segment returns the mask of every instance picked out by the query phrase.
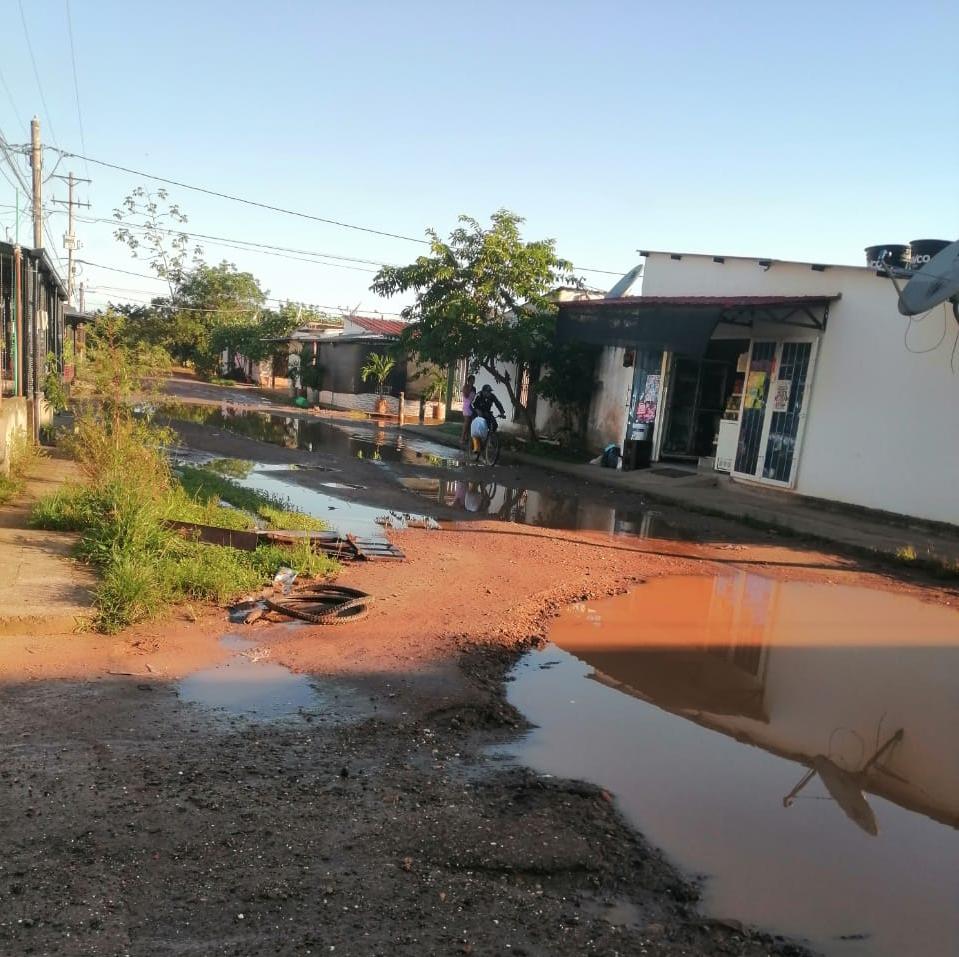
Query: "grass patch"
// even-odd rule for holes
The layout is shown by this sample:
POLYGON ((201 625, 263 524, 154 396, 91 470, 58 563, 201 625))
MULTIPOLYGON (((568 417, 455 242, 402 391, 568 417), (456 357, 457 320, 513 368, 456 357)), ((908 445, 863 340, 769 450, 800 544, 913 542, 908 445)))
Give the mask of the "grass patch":
POLYGON ((207 469, 229 478, 244 479, 247 477, 252 469, 253 463, 249 461, 230 458, 218 458, 202 466, 207 469))
POLYGON ((9 475, 0 475, 0 505, 6 504, 23 493, 27 478, 45 454, 42 448, 34 444, 24 429, 19 429, 11 435, 9 452, 10 460, 9 475))
MULTIPOLYGON (((184 467, 180 469, 179 482, 189 497, 198 503, 208 506, 221 500, 259 519, 270 528, 310 531, 326 530, 329 526, 325 522, 291 508, 287 501, 278 497, 240 486, 228 478, 204 468, 184 467)), ((195 519, 181 519, 189 522, 195 519)))
POLYGON ((504 436, 501 432, 501 442, 504 448, 509 450, 528 454, 542 458, 568 462, 576 464, 586 464, 597 454, 580 445, 555 444, 538 441, 532 442, 520 440, 514 436, 504 436))
MULTIPOLYGON (((162 430, 127 416, 108 422, 96 411, 78 420, 77 433, 70 438, 70 446, 87 480, 83 484, 65 487, 39 501, 30 513, 34 527, 81 532, 77 556, 100 569, 101 578, 95 594, 96 629, 112 634, 132 624, 155 617, 172 605, 184 601, 227 602, 266 585, 280 566, 287 565, 303 576, 334 577, 339 567, 335 561, 312 552, 307 541, 290 548, 265 543, 251 552, 184 539, 164 523, 170 519, 235 529, 249 529, 264 523, 274 528, 324 529, 325 523, 290 509, 286 501, 241 487, 227 477, 207 469, 184 468, 182 476, 174 476, 159 451, 166 437, 162 430)), ((232 463, 221 467, 238 474, 240 469, 232 463)))

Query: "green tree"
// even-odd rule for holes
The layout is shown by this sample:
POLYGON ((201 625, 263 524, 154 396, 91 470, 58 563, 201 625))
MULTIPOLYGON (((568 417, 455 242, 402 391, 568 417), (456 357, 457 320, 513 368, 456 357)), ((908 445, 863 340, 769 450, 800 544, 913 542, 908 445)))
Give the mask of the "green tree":
POLYGON ((191 246, 189 235, 180 228, 189 220, 176 203, 170 202, 168 192, 162 188, 153 193, 141 186, 133 190, 114 211, 113 215, 118 224, 114 234, 116 239, 128 246, 134 258, 144 259, 159 278, 167 282, 171 299, 175 297, 175 293, 191 261, 194 269, 202 264, 203 249, 198 245, 191 246))
POLYGON ((377 353, 371 353, 367 358, 366 363, 360 371, 364 382, 372 380, 376 382, 378 396, 383 396, 385 383, 395 365, 395 359, 385 354, 377 353))
POLYGON ((563 414, 565 431, 572 434, 581 434, 585 426, 585 420, 596 386, 595 369, 598 350, 595 346, 576 342, 564 343, 553 342, 547 352, 543 370, 535 385, 535 391, 558 407, 563 414))
POLYGON ((217 370, 221 353, 225 350, 232 354, 242 352, 244 348, 254 348, 260 337, 257 332, 267 295, 251 273, 238 271, 234 264, 225 261, 216 266, 201 265, 183 276, 171 301, 167 304, 173 316, 171 335, 174 343, 173 356, 183 361, 191 361, 199 373, 209 376, 217 370))
POLYGON ((484 368, 506 391, 511 401, 521 412, 531 438, 535 438, 535 424, 527 408, 519 400, 519 386, 502 364, 536 364, 544 359, 554 340, 556 307, 548 295, 558 284, 581 285, 572 274, 572 265, 557 255, 554 240, 524 242, 520 234, 521 217, 503 208, 492 216, 490 228, 483 228, 477 220, 464 215, 446 243, 432 230, 427 230, 431 251, 405 267, 383 267, 374 278, 371 290, 386 297, 413 291, 416 302, 401 312, 411 325, 401 334, 399 348, 445 368, 464 357, 471 357, 475 366, 484 368))

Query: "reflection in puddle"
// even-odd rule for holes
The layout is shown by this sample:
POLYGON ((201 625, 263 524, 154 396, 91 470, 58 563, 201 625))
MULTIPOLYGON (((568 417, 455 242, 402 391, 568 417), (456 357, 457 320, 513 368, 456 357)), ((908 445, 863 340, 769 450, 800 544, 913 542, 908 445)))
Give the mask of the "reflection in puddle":
POLYGON ((706 875, 705 909, 803 938, 831 955, 937 955, 955 952, 959 923, 956 864, 959 859, 959 616, 954 610, 885 592, 839 586, 780 582, 747 573, 656 580, 621 598, 574 606, 560 617, 551 634, 555 645, 524 658, 510 687, 510 698, 538 727, 521 746, 522 760, 546 772, 590 779, 612 790, 638 827, 687 871, 706 875))
POLYGON ((286 668, 264 660, 256 653, 255 643, 235 636, 226 636, 221 643, 239 653, 225 663, 193 673, 181 680, 177 691, 181 700, 252 720, 275 720, 297 715, 301 710, 315 708, 321 700, 306 676, 293 673, 286 668))
POLYGON ((375 507, 336 497, 313 488, 298 484, 297 480, 302 470, 285 467, 256 466, 246 478, 238 482, 241 486, 276 496, 289 502, 293 508, 325 521, 338 532, 364 538, 385 539, 383 528, 375 521, 385 510, 381 507, 375 507))
POLYGON ((328 421, 306 419, 295 416, 252 411, 224 402, 219 407, 175 402, 163 402, 158 413, 182 421, 194 422, 286 448, 330 452, 373 461, 400 462, 408 464, 457 467, 463 464, 452 449, 419 438, 411 439, 394 429, 373 428, 349 431, 342 426, 328 421))
POLYGON ((579 529, 643 537, 676 539, 689 537, 650 510, 626 511, 607 505, 542 491, 512 487, 495 482, 483 482, 417 477, 399 479, 405 488, 441 505, 471 513, 532 526, 557 529, 579 529))

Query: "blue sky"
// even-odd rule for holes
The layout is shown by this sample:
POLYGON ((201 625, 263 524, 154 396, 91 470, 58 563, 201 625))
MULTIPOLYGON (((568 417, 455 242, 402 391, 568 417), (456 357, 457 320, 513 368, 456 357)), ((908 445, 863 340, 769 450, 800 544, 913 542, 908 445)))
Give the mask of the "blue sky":
MULTIPOLYGON (((526 217, 528 238, 554 237, 561 253, 580 266, 625 272, 643 247, 859 264, 865 244, 959 235, 959 60, 955 53, 959 8, 955 2, 658 3, 640 2, 378 2, 167 0, 163 3, 70 0, 86 150, 95 158, 330 218, 418 237, 428 225, 446 233, 461 212, 484 218, 503 205, 526 217)), ((30 115, 41 115, 45 140, 81 153, 64 0, 22 0, 49 114, 43 106, 24 39, 17 0, 1 0, 4 23, 0 127, 10 142, 26 142, 30 115)), ((408 262, 421 250, 416 244, 355 232, 171 189, 198 232, 381 261, 408 262)), ((206 259, 228 258, 257 275, 274 296, 344 307, 398 309, 367 291, 372 274, 207 245, 206 259)), ((139 178, 72 160, 60 166, 95 180, 82 194, 94 207, 84 214, 105 219, 139 178)), ((142 272, 104 224, 80 223, 83 259, 142 272)), ((84 281, 105 290, 88 301, 140 296, 159 284, 85 266, 84 281)), ((583 273, 594 286, 610 286, 616 277, 583 273)), ((12 189, 0 178, 0 205, 12 203, 12 189)), ((52 214, 51 232, 60 237, 64 216, 52 214)), ((12 210, 0 208, 0 228, 13 222, 12 210)))

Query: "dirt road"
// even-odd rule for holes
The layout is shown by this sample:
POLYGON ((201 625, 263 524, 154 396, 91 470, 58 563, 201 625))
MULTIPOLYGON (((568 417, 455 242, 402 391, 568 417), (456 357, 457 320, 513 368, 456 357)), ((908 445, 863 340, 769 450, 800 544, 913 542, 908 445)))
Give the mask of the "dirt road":
MULTIPOLYGON (((829 556, 787 549, 752 532, 724 537, 711 525, 711 545, 620 537, 476 521, 435 530, 392 533, 409 558, 405 563, 352 566, 341 579, 376 596, 366 620, 332 628, 283 624, 228 625, 223 614, 209 610, 114 637, 4 638, 0 666, 0 847, 0 954, 131 955, 399 954, 562 955, 797 954, 797 945, 698 915, 695 888, 622 820, 613 798, 595 786, 540 777, 503 759, 503 748, 523 730, 523 719, 504 699, 506 673, 522 649, 543 640, 551 615, 570 600, 616 593, 648 577, 708 570, 720 563, 759 564, 772 576, 866 581, 880 588, 920 589, 829 556), (178 679, 231 656, 218 638, 241 628, 264 660, 311 677, 316 691, 313 705, 291 720, 267 722, 220 714, 178 696, 178 679)), ((339 463, 384 504, 412 502, 388 473, 373 463, 339 463)), ((268 450, 247 440, 206 435, 206 446, 260 460, 268 450)), ((304 454, 272 448, 277 457, 304 454)), ((926 600, 947 597, 926 588, 926 600)))

